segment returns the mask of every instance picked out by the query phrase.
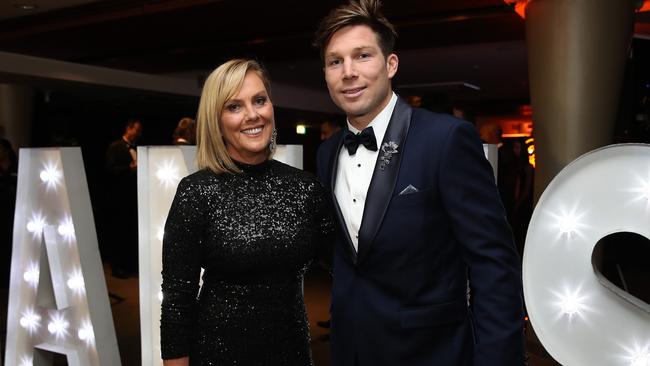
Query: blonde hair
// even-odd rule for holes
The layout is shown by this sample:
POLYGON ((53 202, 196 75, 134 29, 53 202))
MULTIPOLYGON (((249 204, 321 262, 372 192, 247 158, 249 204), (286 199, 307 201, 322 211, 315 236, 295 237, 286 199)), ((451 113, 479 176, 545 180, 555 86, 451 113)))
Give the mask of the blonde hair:
MULTIPOLYGON (((197 119, 197 164, 199 169, 208 169, 216 173, 237 173, 241 172, 228 154, 220 127, 220 117, 226 102, 237 94, 241 88, 247 72, 253 71, 260 77, 268 93, 270 94, 270 81, 263 67, 257 61, 241 59, 233 59, 216 68, 206 79, 199 104, 197 119)), ((269 148, 269 157, 273 154, 269 148)))

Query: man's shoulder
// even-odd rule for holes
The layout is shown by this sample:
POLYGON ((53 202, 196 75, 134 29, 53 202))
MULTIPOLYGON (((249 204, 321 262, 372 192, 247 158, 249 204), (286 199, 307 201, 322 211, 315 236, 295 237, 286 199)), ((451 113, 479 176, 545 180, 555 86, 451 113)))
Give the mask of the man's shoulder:
POLYGON ((451 138, 458 135, 456 132, 460 130, 466 131, 475 129, 471 123, 457 118, 449 114, 437 113, 418 108, 413 108, 413 111, 410 124, 407 143, 412 146, 420 146, 426 148, 439 148, 445 145, 446 141, 451 138))
POLYGON ((111 142, 109 145, 109 149, 126 148, 126 144, 124 140, 120 138, 111 142))
POLYGON ((421 108, 413 108, 413 112, 411 120, 411 124, 416 128, 423 128, 431 130, 446 130, 450 128, 457 127, 458 125, 470 123, 448 114, 432 112, 421 108))

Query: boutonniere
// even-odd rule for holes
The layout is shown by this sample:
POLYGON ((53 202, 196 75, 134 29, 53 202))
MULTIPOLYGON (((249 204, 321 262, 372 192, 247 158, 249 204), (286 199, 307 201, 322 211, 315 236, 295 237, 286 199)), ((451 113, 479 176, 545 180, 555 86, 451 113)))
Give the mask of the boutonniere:
POLYGON ((381 149, 382 154, 380 157, 381 164, 380 165, 380 169, 383 171, 387 165, 389 165, 393 155, 398 153, 398 149, 399 145, 393 141, 387 141, 382 144, 381 149))

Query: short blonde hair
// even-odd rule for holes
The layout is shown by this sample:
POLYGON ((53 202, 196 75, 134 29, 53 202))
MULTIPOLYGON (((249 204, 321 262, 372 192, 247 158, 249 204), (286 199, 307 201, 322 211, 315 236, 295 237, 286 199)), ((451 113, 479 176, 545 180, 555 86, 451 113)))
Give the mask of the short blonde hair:
MULTIPOLYGON (((206 79, 199 104, 197 119, 197 164, 199 169, 208 169, 216 173, 237 173, 241 172, 228 154, 220 125, 220 117, 226 102, 237 94, 241 88, 247 72, 253 71, 260 77, 268 93, 270 94, 270 81, 264 68, 257 61, 242 59, 233 59, 216 68, 206 79)), ((273 152, 269 149, 269 158, 273 152)))

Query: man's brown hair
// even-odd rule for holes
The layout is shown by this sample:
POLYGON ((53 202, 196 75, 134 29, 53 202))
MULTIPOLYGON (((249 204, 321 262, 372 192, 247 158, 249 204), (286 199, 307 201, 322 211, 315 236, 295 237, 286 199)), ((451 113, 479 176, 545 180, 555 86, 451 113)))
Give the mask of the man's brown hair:
POLYGON ((385 57, 392 54, 397 34, 393 26, 381 12, 381 1, 377 0, 350 0, 349 3, 340 6, 332 10, 321 22, 316 32, 315 37, 314 46, 318 48, 320 52, 321 60, 324 60, 324 54, 328 44, 334 33, 347 26, 364 25, 372 29, 376 35, 378 43, 385 57))

